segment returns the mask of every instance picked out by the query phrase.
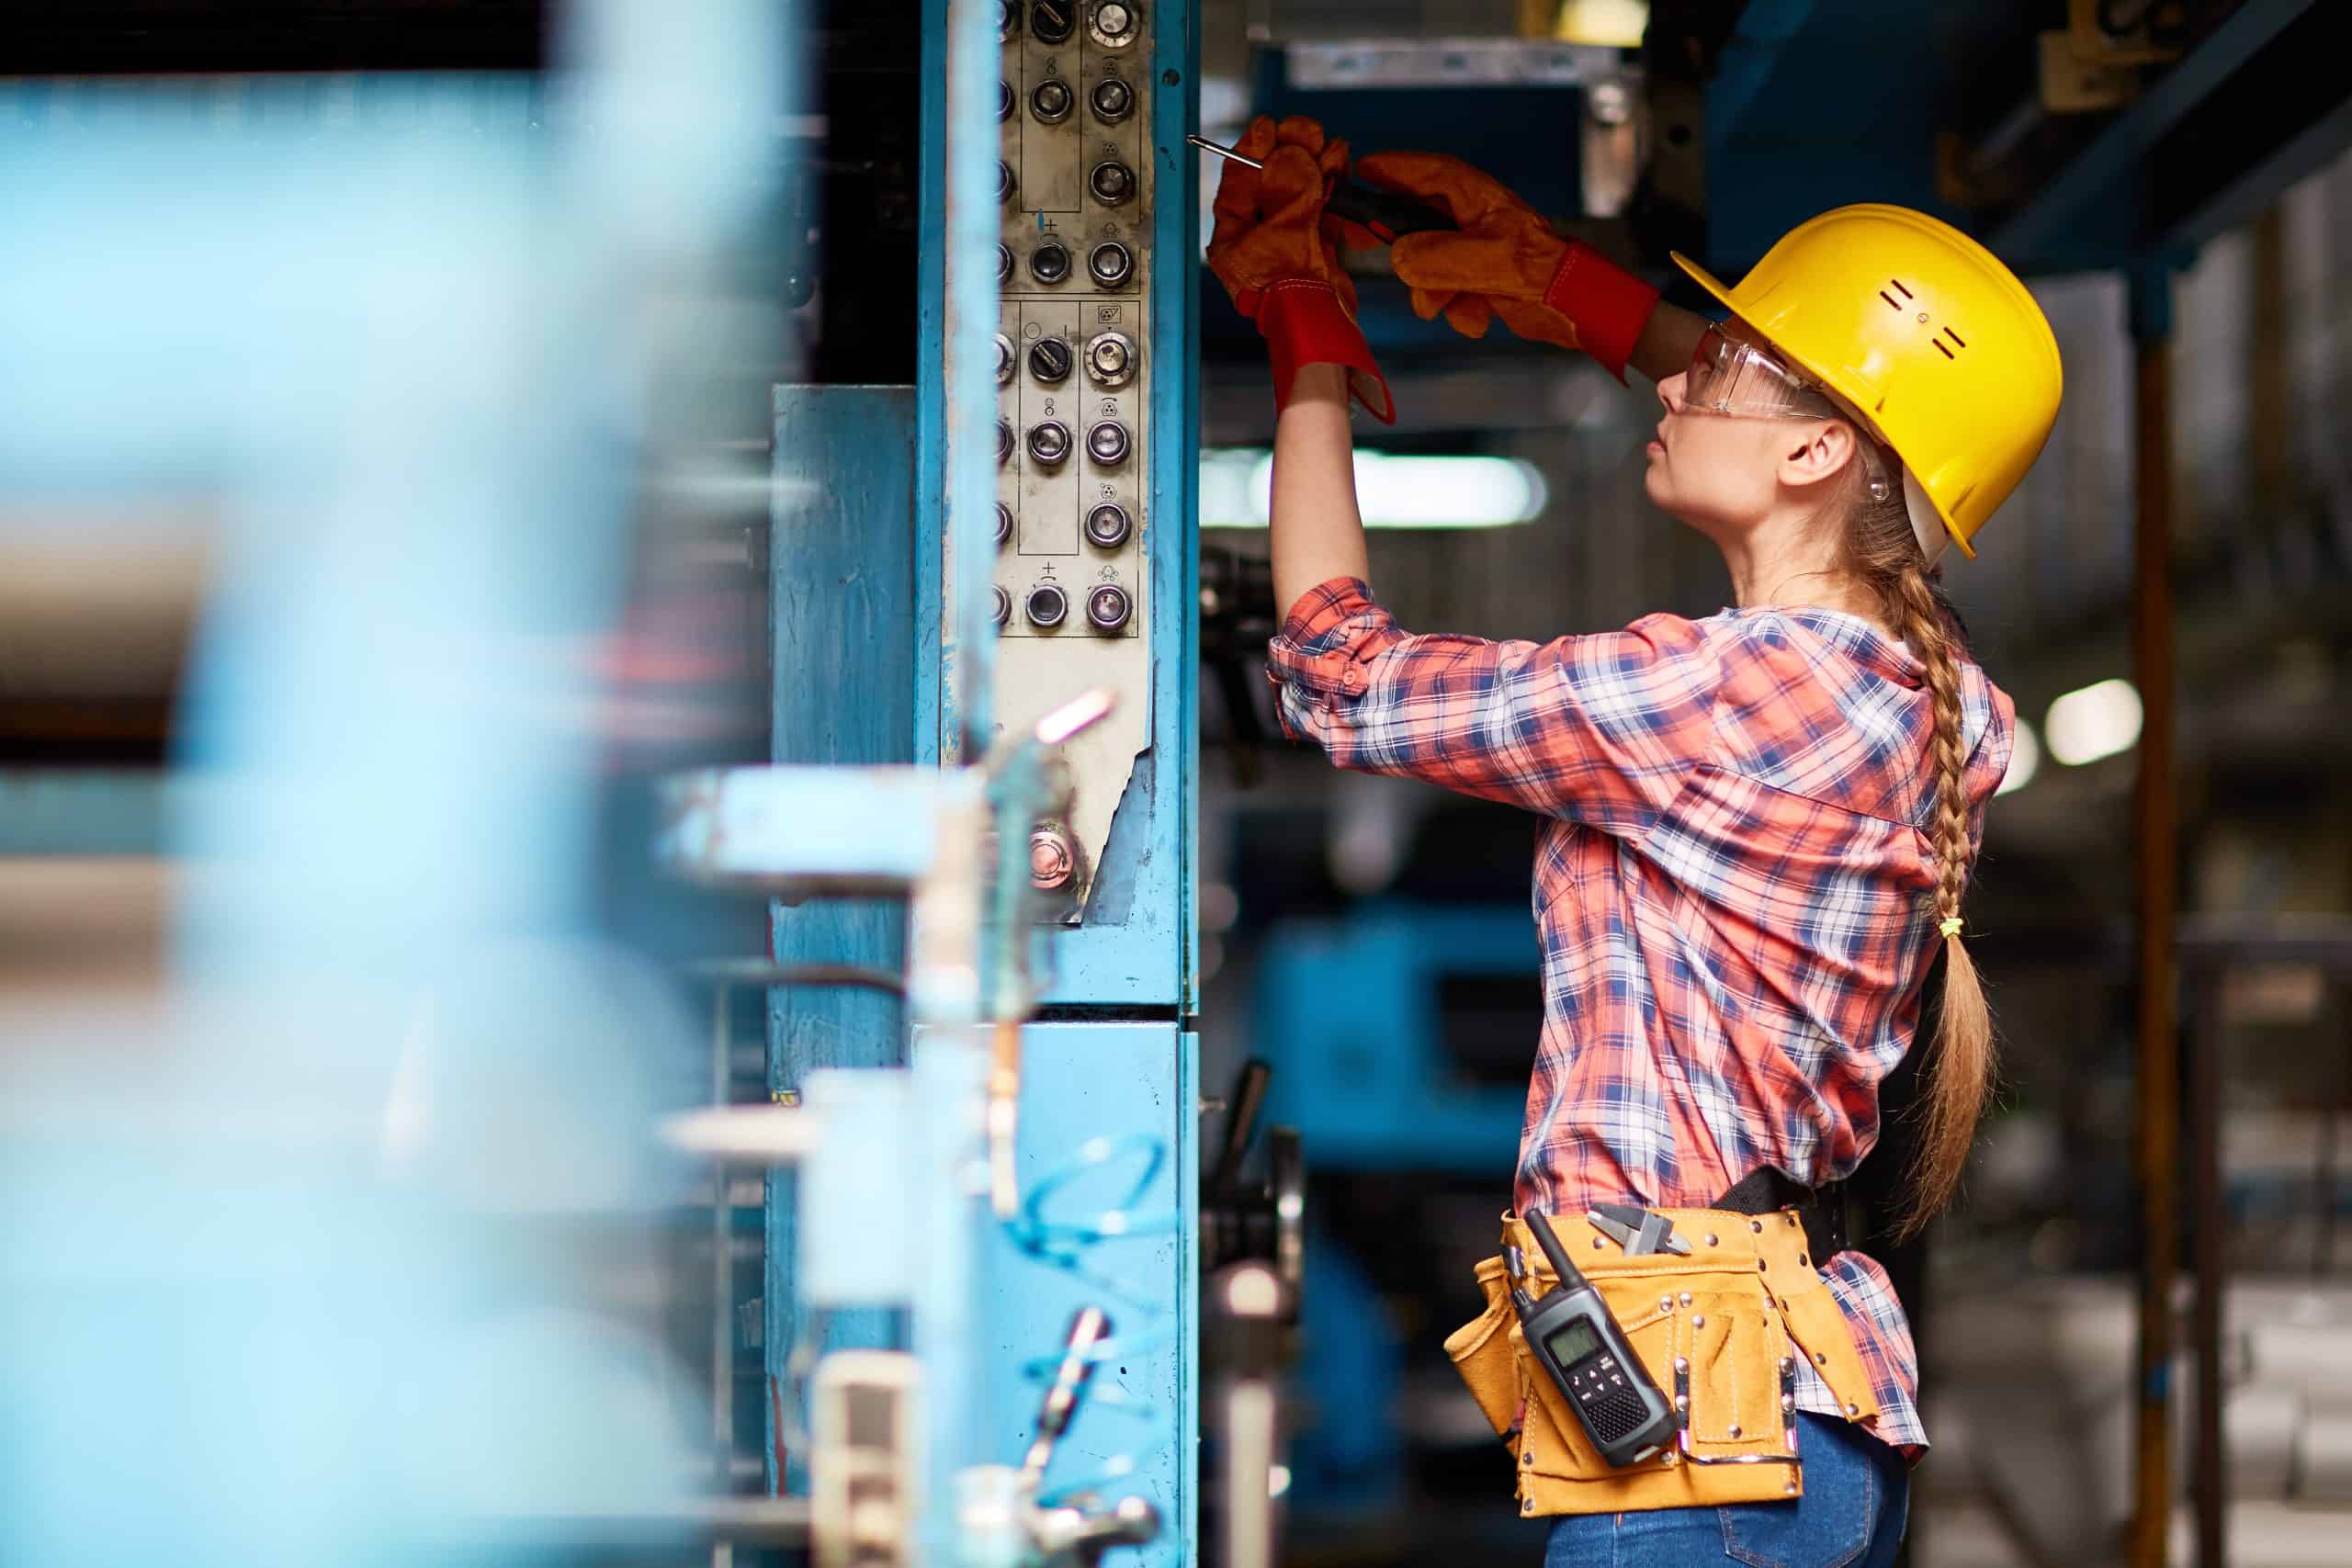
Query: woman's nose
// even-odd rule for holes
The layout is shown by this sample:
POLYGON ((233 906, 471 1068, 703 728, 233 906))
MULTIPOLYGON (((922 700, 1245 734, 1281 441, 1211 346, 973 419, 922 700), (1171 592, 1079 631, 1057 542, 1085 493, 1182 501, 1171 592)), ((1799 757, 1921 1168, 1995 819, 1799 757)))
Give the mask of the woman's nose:
POLYGON ((1679 372, 1665 378, 1657 384, 1657 391, 1660 400, 1669 413, 1678 414, 1683 410, 1687 372, 1679 372))

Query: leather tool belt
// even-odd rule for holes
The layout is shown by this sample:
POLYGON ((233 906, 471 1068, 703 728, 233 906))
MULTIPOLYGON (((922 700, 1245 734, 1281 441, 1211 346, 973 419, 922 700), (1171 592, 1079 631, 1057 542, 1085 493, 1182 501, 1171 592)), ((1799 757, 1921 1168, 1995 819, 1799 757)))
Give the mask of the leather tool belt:
MULTIPOLYGON (((1515 1460, 1520 1512, 1526 1516, 1601 1513, 1780 1500, 1802 1494, 1794 1403, 1795 1357, 1808 1359, 1851 1421, 1877 1415, 1875 1398, 1838 1302, 1816 1269, 1802 1217, 1794 1209, 1761 1215, 1707 1209, 1661 1210, 1692 1250, 1631 1256, 1580 1216, 1560 1216, 1555 1229, 1575 1262, 1600 1292, 1635 1354, 1680 1414, 1683 1426, 1679 1443, 1642 1463, 1613 1470, 1597 1455, 1564 1397, 1525 1349, 1502 1257, 1488 1258, 1475 1270, 1487 1304, 1480 1316, 1448 1337, 1445 1350, 1515 1460)), ((1557 1283, 1533 1239, 1513 1213, 1504 1214, 1502 1242, 1526 1258, 1526 1289, 1538 1297, 1557 1283)))

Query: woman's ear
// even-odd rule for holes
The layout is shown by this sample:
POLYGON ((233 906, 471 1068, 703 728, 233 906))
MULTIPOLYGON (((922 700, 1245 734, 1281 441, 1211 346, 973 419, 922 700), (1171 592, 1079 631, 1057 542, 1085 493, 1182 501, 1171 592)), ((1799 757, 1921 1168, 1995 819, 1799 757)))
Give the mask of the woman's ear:
POLYGON ((1825 421, 1793 426, 1792 440, 1783 445, 1779 474, 1783 483, 1802 489, 1834 479, 1859 455, 1853 430, 1841 422, 1825 421))

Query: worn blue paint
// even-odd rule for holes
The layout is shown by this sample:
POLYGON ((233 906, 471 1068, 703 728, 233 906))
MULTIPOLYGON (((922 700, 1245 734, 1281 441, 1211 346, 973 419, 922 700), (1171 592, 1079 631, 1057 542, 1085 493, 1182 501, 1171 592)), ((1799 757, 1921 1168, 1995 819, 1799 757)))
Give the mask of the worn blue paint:
POLYGON ((185 798, 191 782, 155 770, 38 768, 0 770, 0 856, 57 855, 156 855, 164 852, 168 815, 175 797, 185 798))
POLYGON ((2003 254, 2031 254, 2083 224, 2085 212, 2112 196, 2119 185, 2142 185, 2152 176, 2143 161, 2164 135, 2312 5, 2313 0, 2247 0, 2202 42, 2165 71, 2022 209, 1995 230, 1987 243, 2003 254))
POLYGON ((1525 1104, 1523 1087, 1465 1088, 1445 1053, 1438 1011, 1438 984, 1442 976, 1526 976, 1532 994, 1539 955, 1532 920, 1524 907, 1445 908, 1382 903, 1334 921, 1284 921, 1270 933, 1260 965, 1255 1006, 1257 1047, 1272 1066, 1266 1120, 1297 1127, 1317 1168, 1441 1168, 1502 1179, 1513 1167, 1525 1104), (1344 1010, 1329 1007, 1334 995, 1351 998, 1344 1010))
MULTIPOLYGON (((790 386, 775 389, 771 541, 772 760, 778 763, 868 766, 914 761, 916 592, 914 536, 915 393, 911 387, 790 386)), ((903 1002, 872 991, 843 988, 775 989, 766 999, 770 1091, 794 1095, 814 1069, 903 1064, 903 1002)), ((891 1322, 881 1310, 842 1311, 806 1324, 793 1291, 798 1208, 791 1172, 772 1174, 767 1195, 763 1352, 772 1389, 803 1332, 824 1348, 888 1346, 891 1322)), ((772 953, 779 962, 837 963, 896 971, 904 965, 904 906, 893 900, 825 899, 770 907, 772 953)), ((770 1486, 806 1494, 805 1456, 790 1455, 792 1475, 776 1476, 775 1400, 764 1398, 770 1486)), ((837 813, 826 815, 828 835, 850 829, 837 813)), ((908 838, 910 821, 878 824, 908 838)))
POLYGON ((1023 1029, 1023 1080, 1018 1159, 1024 1195, 1063 1168, 1092 1139, 1125 1140, 1126 1154, 1093 1168, 1049 1198, 1043 1212, 1051 1222, 1094 1221, 1127 1193, 1153 1147, 1162 1157, 1156 1176, 1124 1211, 1142 1233, 1086 1247, 1073 1269, 1041 1262, 1001 1234, 989 1247, 985 1333, 993 1461, 1017 1464, 1032 1436, 1043 1383, 1025 1371, 1026 1362, 1054 1356, 1071 1315, 1081 1304, 1099 1304, 1113 1319, 1114 1352, 1097 1368, 1090 1395, 1046 1473, 1047 1494, 1093 1480, 1105 1502, 1133 1492, 1149 1497, 1163 1517, 1159 1540, 1125 1562, 1171 1566, 1193 1561, 1193 1473, 1191 1452, 1195 1429, 1197 1171, 1193 1163, 1193 1040, 1170 1022, 1033 1023, 1023 1029), (1114 1473, 1123 1455, 1138 1460, 1132 1477, 1114 1473))
POLYGON ((945 320, 945 100, 934 85, 945 81, 945 0, 927 0, 921 39, 922 92, 918 157, 916 465, 915 629, 916 661, 914 755, 918 761, 936 762, 956 755, 956 746, 943 739, 950 734, 956 711, 942 650, 947 624, 940 535, 945 468, 945 385, 939 369, 944 364, 945 320))

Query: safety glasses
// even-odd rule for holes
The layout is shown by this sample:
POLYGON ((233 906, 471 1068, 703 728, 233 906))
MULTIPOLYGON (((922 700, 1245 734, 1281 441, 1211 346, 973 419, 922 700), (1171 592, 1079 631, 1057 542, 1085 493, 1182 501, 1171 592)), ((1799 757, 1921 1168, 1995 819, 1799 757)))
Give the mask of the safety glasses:
POLYGON ((1688 410, 1736 416, 1806 420, 1833 419, 1855 425, 1874 499, 1883 502, 1893 493, 1890 465, 1877 440, 1816 383, 1764 346, 1711 326, 1699 342, 1686 378, 1682 400, 1688 410))

